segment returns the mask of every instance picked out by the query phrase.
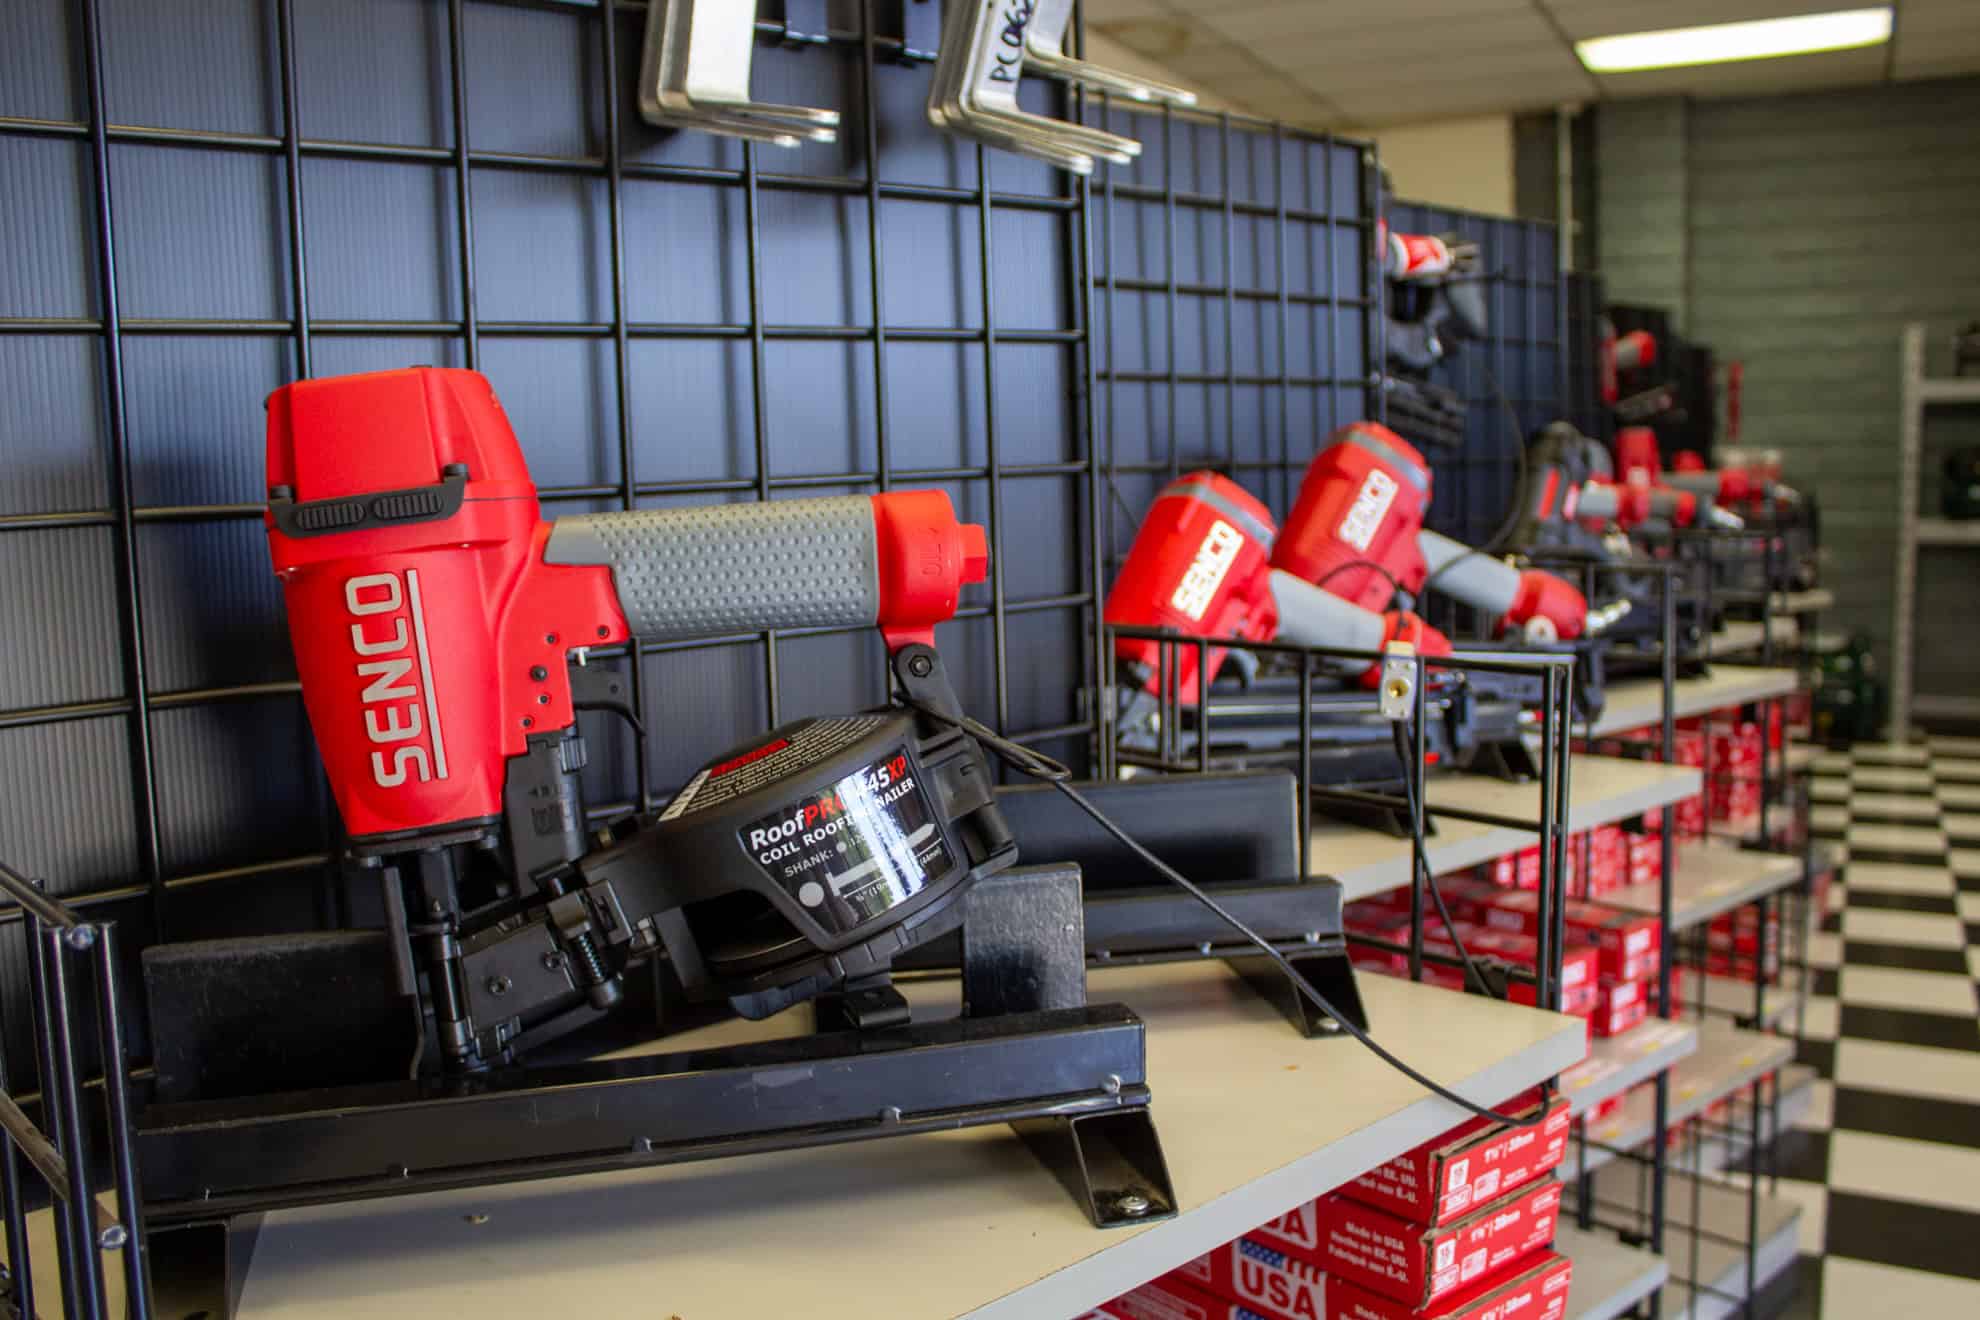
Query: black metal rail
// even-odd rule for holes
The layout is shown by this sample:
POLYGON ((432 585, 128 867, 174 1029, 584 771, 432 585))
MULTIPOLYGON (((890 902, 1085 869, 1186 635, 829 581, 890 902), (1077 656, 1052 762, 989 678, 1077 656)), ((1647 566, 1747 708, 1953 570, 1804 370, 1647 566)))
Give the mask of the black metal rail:
POLYGON ((103 1255, 117 1251, 123 1274, 124 1314, 132 1320, 148 1320, 150 1309, 143 1222, 127 1080, 114 922, 89 923, 11 867, 0 863, 0 891, 24 913, 42 1088, 39 1127, 10 1091, 6 1060, 0 1056, 0 1210, 4 1211, 8 1264, 4 1272, 5 1298, 21 1315, 36 1315, 31 1233, 20 1156, 49 1189, 64 1315, 92 1320, 109 1316, 103 1255), (84 1106, 84 1063, 93 1056, 103 1067, 108 1170, 90 1157, 92 1118, 84 1106), (95 1189, 105 1182, 115 1191, 114 1210, 95 1189), (76 980, 78 960, 87 963, 83 981, 76 980), (93 1019, 93 1034, 85 1037, 85 1013, 93 1019))

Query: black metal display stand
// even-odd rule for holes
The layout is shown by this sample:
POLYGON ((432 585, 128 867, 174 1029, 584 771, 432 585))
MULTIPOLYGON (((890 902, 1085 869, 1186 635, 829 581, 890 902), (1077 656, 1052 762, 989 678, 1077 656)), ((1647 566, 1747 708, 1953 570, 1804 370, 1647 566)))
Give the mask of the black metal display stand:
POLYGON ((1009 1123, 1100 1228, 1171 1217, 1178 1207, 1151 1115, 1143 1022, 1123 1005, 1086 1003, 1079 869, 1063 865, 1020 868, 979 881, 963 899, 961 1017, 913 1022, 905 998, 886 983, 848 988, 859 1004, 820 1001, 816 1035, 631 1058, 225 1100, 153 1104, 132 1113, 121 1084, 109 1090, 109 1151, 120 1206, 114 1215, 94 1198, 76 1064, 78 1020, 69 1007, 63 964, 71 951, 95 950, 103 1056, 122 1057, 110 929, 81 922, 15 873, 0 868, 0 885, 33 916, 46 989, 36 1004, 55 1123, 44 1135, 9 1097, 0 1096, 9 1255, 22 1265, 8 1280, 18 1312, 33 1315, 24 1203, 13 1154, 24 1151, 55 1193, 67 1315, 105 1316, 99 1251, 123 1248, 129 1315, 151 1314, 145 1252, 173 1301, 229 1315, 252 1249, 255 1216, 282 1208, 728 1157, 1009 1123), (765 1075, 788 1077, 789 1085, 764 1086, 765 1075))
MULTIPOLYGON (((1542 858, 1536 968, 1505 968, 1503 980, 1534 984, 1537 1004, 1559 1005, 1560 956, 1566 937, 1563 903, 1569 797, 1568 752, 1574 709, 1576 653, 1571 649, 1494 657, 1470 652, 1430 658, 1413 651, 1381 654, 1219 638, 1218 647, 1287 667, 1295 674, 1293 762, 1300 874, 1311 876, 1324 859, 1313 855, 1313 825, 1315 812, 1351 809, 1406 823, 1411 843, 1410 928, 1407 946, 1356 935, 1352 942, 1407 956, 1410 979, 1420 980, 1426 964, 1460 968, 1465 961, 1424 949, 1426 883, 1433 877, 1424 846, 1436 815, 1536 834, 1542 858), (1530 758, 1539 789, 1537 818, 1445 807, 1431 811, 1426 802, 1424 769, 1430 762, 1428 692, 1433 671, 1455 678, 1532 682, 1539 714, 1529 738, 1521 737, 1522 754, 1530 758), (1329 789, 1315 773, 1316 715, 1323 676, 1347 665, 1358 671, 1373 663, 1383 665, 1379 692, 1354 694, 1355 701, 1403 730, 1401 792, 1329 789)), ((1159 643, 1154 680, 1160 704, 1154 725, 1162 732, 1154 749, 1124 746, 1114 725, 1100 745, 1103 775, 1127 765, 1167 775, 1206 774, 1215 766, 1215 706, 1194 709, 1193 724, 1183 716, 1195 703, 1184 701, 1179 688, 1180 656, 1194 652, 1198 673, 1208 672, 1209 640, 1160 629, 1103 625, 1104 648, 1112 655, 1117 641, 1140 640, 1159 643), (1186 746, 1179 732, 1187 725, 1194 734, 1186 746)), ((1503 984, 1472 988, 1504 994, 1503 984)))

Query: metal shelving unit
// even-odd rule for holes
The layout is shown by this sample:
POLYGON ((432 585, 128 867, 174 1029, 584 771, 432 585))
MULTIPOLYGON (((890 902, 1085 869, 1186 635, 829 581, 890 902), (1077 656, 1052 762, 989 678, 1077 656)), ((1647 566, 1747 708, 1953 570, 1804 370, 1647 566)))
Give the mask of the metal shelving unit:
POLYGON ((1980 405, 1980 379, 1931 378, 1926 375, 1926 328, 1921 322, 1907 325, 1901 339, 1901 411, 1899 432, 1898 531, 1894 567, 1889 735, 1900 741, 1910 736, 1913 714, 1960 719, 1980 718, 1980 699, 1968 694, 1919 694, 1915 690, 1917 560, 1919 547, 1980 547, 1980 520, 1965 522, 1919 516, 1919 501, 1926 409, 1932 406, 1980 405))

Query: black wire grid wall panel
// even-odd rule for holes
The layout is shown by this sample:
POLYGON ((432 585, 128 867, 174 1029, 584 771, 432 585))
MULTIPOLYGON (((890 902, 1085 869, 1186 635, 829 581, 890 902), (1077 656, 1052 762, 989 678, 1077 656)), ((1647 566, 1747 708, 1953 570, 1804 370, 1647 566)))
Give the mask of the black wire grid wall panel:
POLYGON ((1093 348, 1107 491, 1102 527, 1110 568, 1124 553, 1155 492, 1175 474, 1206 467, 1226 472, 1284 517, 1311 456, 1335 427, 1365 415, 1371 395, 1373 150, 1358 142, 1298 132, 1236 116, 1136 109, 1102 97, 1088 102, 1088 120, 1143 143, 1142 155, 1129 167, 1104 166, 1093 182, 1093 348))
MULTIPOLYGON (((522 440, 547 514, 936 485, 992 531, 993 581, 970 591, 942 643, 966 706, 988 722, 1078 760, 1087 748, 1075 690, 1093 675, 1094 523, 1083 186, 1046 166, 937 134, 924 116, 939 6, 790 0, 754 57, 758 96, 842 111, 840 142, 783 150, 649 128, 634 109, 644 7, 571 0, 222 0, 24 0, 9 7, 0 71, 0 444, 0 666, 0 838, 63 899, 124 921, 127 957, 153 939, 315 928, 342 916, 328 869, 336 821, 297 692, 284 619, 261 528, 264 395, 289 379, 425 363, 478 368, 491 377, 522 440)), ((711 754, 777 722, 883 700, 885 658, 876 635, 843 631, 749 636, 642 649, 633 666, 647 739, 590 715, 589 800, 600 809, 655 802, 711 754)), ((0 952, 11 1057, 27 1059, 17 914, 2 914, 0 952)), ((1064 94, 1027 79, 1030 107, 1064 114, 1064 94)))
POLYGON ((1573 271, 1564 276, 1567 337, 1567 395, 1564 415, 1585 435, 1607 443, 1614 435, 1613 413, 1601 397, 1601 323, 1605 306, 1605 286, 1601 275, 1573 271))
POLYGON ((1529 434, 1561 416, 1568 402, 1565 287, 1559 270, 1558 231, 1552 223, 1499 217, 1405 201, 1389 202, 1386 220, 1399 232, 1460 236, 1480 245, 1480 270, 1487 279, 1489 334, 1484 340, 1462 343, 1433 370, 1433 380, 1458 392, 1467 401, 1466 442, 1456 453, 1429 452, 1435 492, 1427 521, 1431 527, 1464 542, 1477 545, 1493 535, 1507 516, 1518 489, 1520 457, 1529 434))

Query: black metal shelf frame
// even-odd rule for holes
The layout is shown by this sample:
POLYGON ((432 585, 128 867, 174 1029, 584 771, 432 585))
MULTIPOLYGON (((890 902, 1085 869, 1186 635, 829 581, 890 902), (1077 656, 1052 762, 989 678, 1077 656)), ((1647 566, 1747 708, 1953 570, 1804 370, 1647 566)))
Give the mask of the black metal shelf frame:
MULTIPOLYGON (((1325 860, 1313 851, 1315 793, 1403 815, 1411 822, 1410 934, 1406 950, 1410 979, 1420 981, 1427 965, 1463 969, 1462 959, 1424 950, 1426 883, 1433 875, 1423 848, 1429 817, 1441 816, 1532 833, 1537 837, 1541 860, 1535 966, 1530 972, 1514 967, 1508 979, 1534 984, 1537 1004, 1558 1011, 1561 1000, 1561 965, 1566 942, 1565 913, 1574 655, 1511 652, 1503 659, 1472 655, 1431 657, 1412 651, 1405 662, 1379 653, 1265 642, 1187 637, 1168 629, 1102 625, 1108 655, 1124 640, 1157 643, 1152 674, 1159 741, 1153 752, 1123 748, 1116 727, 1101 740, 1101 776, 1114 777, 1124 765, 1159 773, 1205 773, 1217 767, 1211 706, 1183 696, 1184 656, 1193 660, 1195 674, 1208 673, 1211 650, 1241 653, 1297 671, 1299 719, 1293 769, 1298 814, 1300 869, 1304 876, 1324 874, 1325 860), (1423 770, 1427 763, 1428 696, 1433 673, 1462 682, 1468 674, 1512 675, 1540 682, 1537 812, 1533 817, 1428 805, 1423 770), (1404 664, 1409 684, 1407 719, 1401 719, 1413 760, 1402 793, 1330 789, 1316 781, 1313 765, 1317 684, 1343 672, 1358 672, 1379 662, 1389 682, 1389 665, 1404 664), (1194 751, 1181 746, 1184 710, 1194 717, 1194 751)), ((1343 712, 1376 715, 1381 708, 1375 691, 1353 688, 1326 704, 1343 712)), ((1386 948, 1386 943, 1349 932, 1349 943, 1386 948)), ((1101 704, 1110 706, 1115 689, 1104 691, 1101 704)))

